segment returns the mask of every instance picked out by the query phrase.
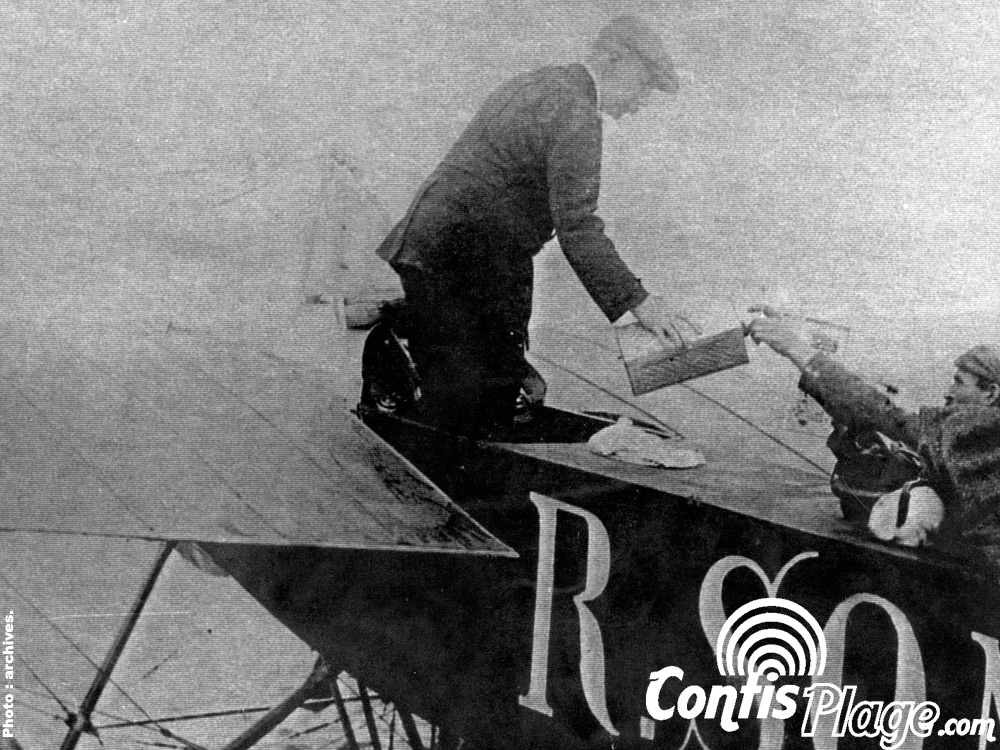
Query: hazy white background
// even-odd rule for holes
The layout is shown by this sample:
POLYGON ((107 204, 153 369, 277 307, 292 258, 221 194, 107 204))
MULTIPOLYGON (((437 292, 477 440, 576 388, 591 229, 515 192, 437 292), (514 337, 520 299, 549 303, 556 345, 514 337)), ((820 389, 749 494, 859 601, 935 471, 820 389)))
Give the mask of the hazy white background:
MULTIPOLYGON (((951 375, 951 359, 974 342, 1000 342, 998 239, 1000 235, 1000 11, 994 3, 945 0, 649 2, 270 2, 263 0, 128 2, 69 0, 44 4, 0 1, 0 316, 29 345, 40 330, 110 359, 136 326, 182 325, 240 339, 328 368, 332 386, 353 389, 349 367, 359 340, 344 333, 335 306, 304 306, 306 294, 343 294, 366 280, 392 278, 371 259, 372 249, 491 88, 510 75, 545 62, 573 60, 603 21, 623 10, 641 12, 667 39, 683 82, 680 94, 606 128, 602 213, 622 254, 647 284, 702 314, 710 331, 746 320, 746 305, 766 300, 852 327, 846 361, 899 389, 904 405, 939 401, 951 375)), ((152 713, 267 703, 283 695, 309 670, 310 654, 229 583, 209 580, 174 562, 161 596, 123 664, 122 682, 143 693, 152 713)), ((99 657, 113 631, 115 616, 137 584, 127 562, 152 555, 149 546, 10 535, 2 541, 0 571, 99 657)), ((553 246, 538 259, 534 349, 625 394, 625 380, 606 324, 553 246)), ((747 367, 695 384, 823 460, 824 421, 811 412, 803 426, 792 366, 761 350, 747 367)), ((68 702, 79 702, 91 673, 85 662, 0 580, 0 609, 13 604, 32 665, 68 702)), ((728 424, 688 392, 671 389, 641 401, 696 440, 728 424)), ((26 748, 47 746, 59 723, 26 707, 17 714, 26 748)), ((554 400, 574 405, 580 383, 548 368, 554 400)), ((197 741, 220 744, 235 726, 216 722, 190 732, 197 741)), ((104 708, 136 715, 118 695, 104 708)), ((18 687, 42 689, 22 669, 18 687)))

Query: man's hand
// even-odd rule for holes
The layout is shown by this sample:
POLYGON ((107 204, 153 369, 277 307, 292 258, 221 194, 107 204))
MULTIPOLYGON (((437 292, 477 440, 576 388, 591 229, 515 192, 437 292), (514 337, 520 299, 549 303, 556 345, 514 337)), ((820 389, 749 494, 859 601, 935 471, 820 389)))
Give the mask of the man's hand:
POLYGON ((521 396, 527 406, 532 407, 541 406, 544 402, 547 390, 547 384, 541 375, 533 366, 528 363, 529 372, 522 378, 521 385, 521 396))
POLYGON ((750 307, 751 312, 763 313, 763 317, 755 318, 749 325, 749 333, 754 342, 766 344, 776 352, 792 361, 800 370, 804 370, 816 352, 801 336, 801 324, 795 317, 787 315, 770 306, 750 307))
POLYGON ((670 307, 662 297, 651 293, 645 300, 635 307, 631 311, 640 324, 658 337, 664 349, 673 350, 685 347, 692 341, 701 334, 702 330, 683 314, 670 307))

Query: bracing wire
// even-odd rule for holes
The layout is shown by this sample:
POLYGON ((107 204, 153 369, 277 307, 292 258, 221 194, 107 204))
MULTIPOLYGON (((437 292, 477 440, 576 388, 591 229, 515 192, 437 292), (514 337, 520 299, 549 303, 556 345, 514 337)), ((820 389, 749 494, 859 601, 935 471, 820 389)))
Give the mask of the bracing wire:
MULTIPOLYGON (((360 691, 355 689, 351 687, 345 683, 345 687, 356 696, 356 699, 360 700, 361 696, 360 691)), ((383 712, 378 718, 387 726, 389 726, 389 722, 385 718, 383 712)), ((377 693, 374 697, 378 698, 377 693)), ((350 701, 350 698, 346 699, 350 701)), ((381 698, 378 699, 381 700, 381 698)))
POLYGON ((205 719, 267 712, 272 707, 252 707, 191 714, 186 714, 142 720, 129 720, 119 717, 112 717, 120 720, 115 723, 99 725, 97 729, 102 730, 146 726, 152 724, 200 720, 205 719))
MULTIPOLYGON (((829 471, 821 465, 777 436, 769 432, 735 410, 720 401, 687 383, 680 383, 681 387, 707 401, 748 426, 786 450, 817 470, 824 476, 829 476, 829 471)), ((675 431, 647 412, 638 407, 627 399, 603 387, 568 367, 560 364, 542 355, 532 352, 533 356, 539 358, 565 372, 572 375, 605 393, 649 416, 666 429, 675 431)), ((605 351, 617 354, 615 350, 602 343, 581 335, 563 331, 562 333, 585 342, 605 351)))
MULTIPOLYGON (((96 727, 99 731, 114 729, 140 727, 173 722, 194 721, 213 718, 260 713, 270 710, 270 706, 262 706, 188 714, 184 714, 141 720, 130 720, 104 713, 102 715, 115 719, 115 723, 102 724, 96 727)), ((382 710, 378 713, 378 717, 389 729, 391 733, 396 732, 395 721, 395 710, 391 708, 389 704, 383 703, 382 710), (392 711, 392 716, 387 719, 385 715, 392 711)), ((317 725, 300 730, 289 735, 287 739, 296 739, 316 732, 334 725, 336 722, 323 722, 317 725)), ((360 695, 356 690, 345 683, 345 687, 355 694, 344 698, 345 702, 356 702, 361 700, 360 695)))
POLYGON ((46 718, 61 721, 62 717, 51 712, 51 710, 47 710, 39 707, 31 703, 20 701, 17 705, 18 709, 23 708, 46 717, 46 718))
POLYGON ((829 476, 828 470, 800 451, 756 424, 730 407, 688 384, 681 384, 682 387, 706 400, 747 425, 818 470, 824 476, 829 476))
POLYGON ((326 721, 317 725, 289 734, 288 739, 292 740, 320 731, 329 727, 333 726, 335 722, 330 721, 326 721))
MULTIPOLYGON (((102 669, 64 630, 50 618, 28 597, 21 592, 5 574, 0 573, 0 579, 48 625, 96 670, 102 669)), ((126 691, 113 680, 109 678, 109 683, 113 685, 145 715, 148 716, 144 709, 129 696, 126 691)))
POLYGON ((679 438, 684 438, 683 434, 675 428, 669 425, 652 413, 593 380, 577 372, 571 368, 536 352, 532 352, 532 356, 576 378, 606 395, 636 411, 665 431, 672 433, 679 438))
MULTIPOLYGON (((129 726, 147 722, 132 721, 122 716, 102 710, 94 709, 93 715, 104 717, 121 723, 121 726, 129 726)), ((41 691, 21 686, 18 686, 18 692, 25 693, 40 697, 48 697, 53 700, 58 700, 55 695, 41 691)), ((67 715, 73 712, 63 705, 63 710, 67 715)), ((96 729, 100 730, 107 727, 106 726, 95 726, 96 729)), ((53 718, 62 719, 58 715, 53 718)))
MULTIPOLYGON (((22 702, 18 705, 21 705, 58 722, 65 723, 66 717, 72 715, 72 711, 64 707, 62 716, 27 703, 22 702)), ((47 698, 51 700, 56 700, 55 696, 47 694, 42 691, 24 687, 17 687, 18 693, 24 693, 43 698, 47 698)), ((123 717, 108 712, 94 709, 93 714, 123 722, 126 726, 132 723, 123 717)), ((94 726, 97 731, 103 730, 105 726, 94 726)))
MULTIPOLYGON (((64 631, 50 618, 28 597, 19 590, 7 576, 0 572, 0 581, 4 582, 16 596, 24 602, 48 625, 62 638, 96 670, 100 672, 102 668, 64 631)), ((156 730, 164 736, 181 743, 190 750, 204 750, 204 748, 184 738, 174 734, 164 727, 156 724, 156 730)), ((151 715, 119 684, 108 674, 108 683, 112 685, 133 705, 147 718, 152 720, 151 715)), ((73 712, 67 712, 70 716, 73 712)))
POLYGON ((25 658, 21 657, 20 662, 35 679, 48 695, 58 704, 60 708, 66 715, 70 715, 72 712, 67 706, 49 686, 37 673, 31 666, 25 658))

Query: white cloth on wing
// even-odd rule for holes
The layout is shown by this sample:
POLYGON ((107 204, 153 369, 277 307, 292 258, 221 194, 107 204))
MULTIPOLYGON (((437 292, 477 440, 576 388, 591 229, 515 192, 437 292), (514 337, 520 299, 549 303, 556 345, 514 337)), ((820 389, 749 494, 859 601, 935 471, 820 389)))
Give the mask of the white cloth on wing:
POLYGON ((640 465, 679 469, 695 467, 707 463, 704 455, 697 449, 672 445, 670 440, 636 426, 626 417, 621 417, 618 422, 595 433, 588 441, 588 445, 593 453, 640 465))

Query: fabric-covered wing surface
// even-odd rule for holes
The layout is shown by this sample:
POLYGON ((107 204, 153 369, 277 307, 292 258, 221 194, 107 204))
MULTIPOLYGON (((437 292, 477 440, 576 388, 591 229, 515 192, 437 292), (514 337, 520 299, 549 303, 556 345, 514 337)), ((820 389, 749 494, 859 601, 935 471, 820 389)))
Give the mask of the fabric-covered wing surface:
POLYGON ((4 354, 0 365, 0 529, 181 540, 376 549, 409 549, 513 555, 512 551, 482 528, 401 456, 347 411, 330 377, 319 370, 291 364, 260 351, 178 331, 142 334, 97 355, 53 338, 4 354))

